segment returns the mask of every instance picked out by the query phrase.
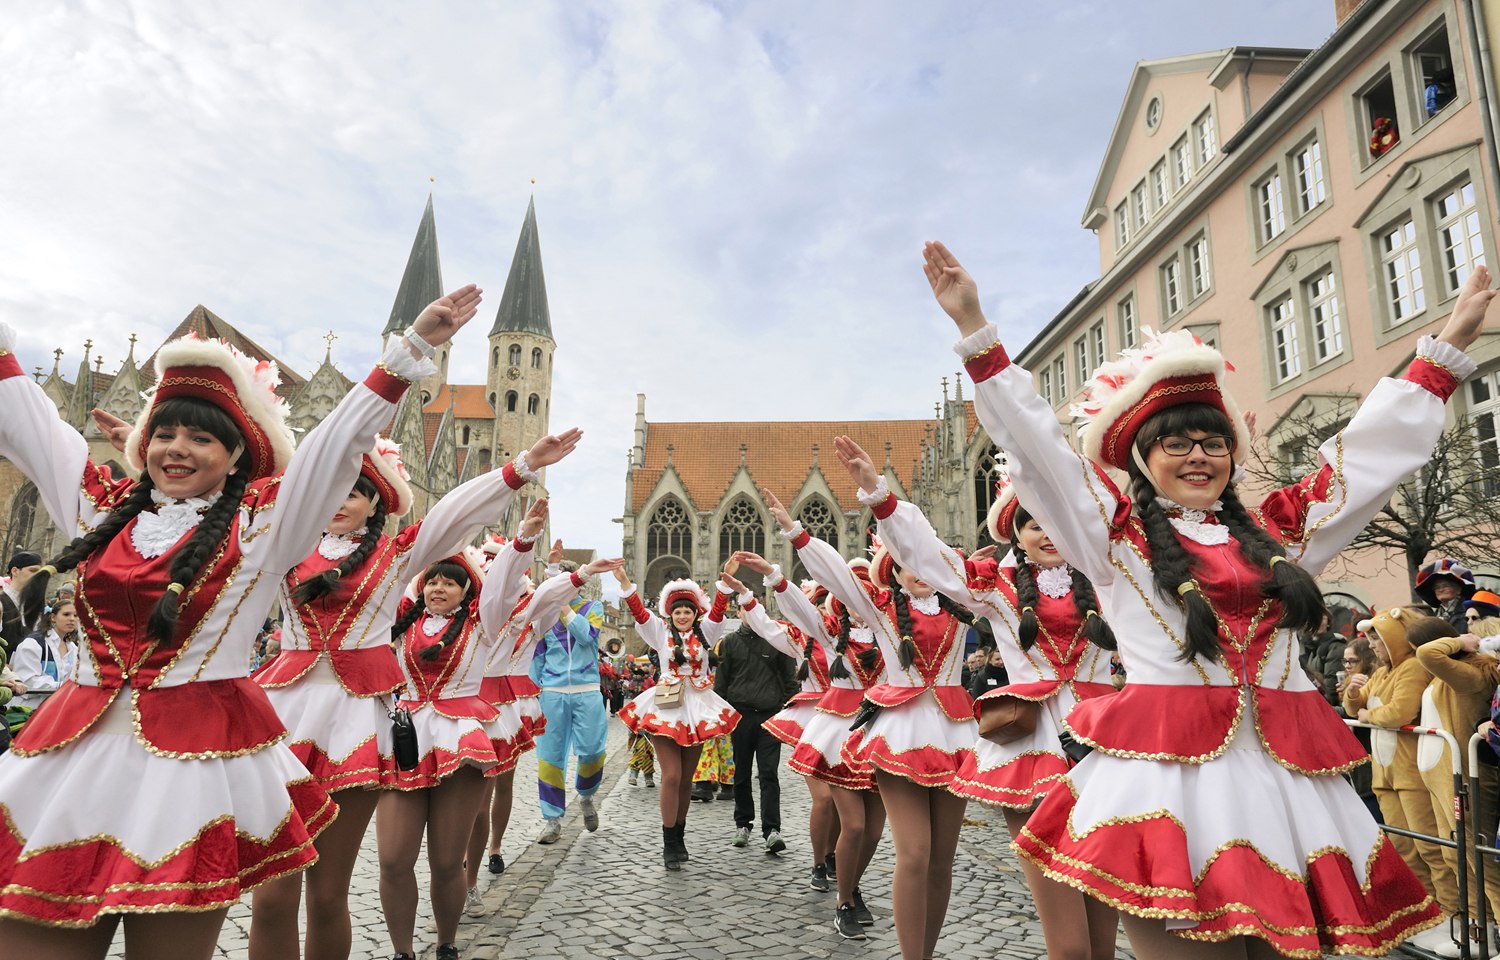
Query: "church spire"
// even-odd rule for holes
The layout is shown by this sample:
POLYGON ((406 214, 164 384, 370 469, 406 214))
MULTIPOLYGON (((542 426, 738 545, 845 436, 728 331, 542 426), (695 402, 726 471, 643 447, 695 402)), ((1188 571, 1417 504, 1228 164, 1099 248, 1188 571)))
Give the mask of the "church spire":
POLYGON ((436 234, 432 195, 429 194, 387 325, 382 332, 382 336, 403 331, 425 306, 444 295, 436 234))
POLYGON ((529 203, 494 325, 489 335, 493 337, 508 332, 532 333, 553 340, 540 251, 533 196, 529 203))

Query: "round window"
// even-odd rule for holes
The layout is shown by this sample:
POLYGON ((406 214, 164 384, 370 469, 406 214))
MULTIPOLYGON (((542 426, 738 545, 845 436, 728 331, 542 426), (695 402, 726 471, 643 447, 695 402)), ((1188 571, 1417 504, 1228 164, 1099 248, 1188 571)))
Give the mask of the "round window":
POLYGON ((1155 96, 1150 101, 1147 106, 1145 114, 1145 124, 1148 131, 1155 131, 1161 122, 1162 116, 1162 101, 1160 96, 1155 96))

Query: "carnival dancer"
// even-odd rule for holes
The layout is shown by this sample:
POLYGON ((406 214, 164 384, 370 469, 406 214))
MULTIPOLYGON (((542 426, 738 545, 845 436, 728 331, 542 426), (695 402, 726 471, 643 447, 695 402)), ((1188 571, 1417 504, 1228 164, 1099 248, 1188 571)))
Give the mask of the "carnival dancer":
MULTIPOLYGON (((792 697, 787 706, 764 723, 763 729, 796 751, 807 726, 817 715, 817 707, 831 684, 830 665, 834 643, 816 603, 828 596, 827 590, 810 580, 799 588, 790 585, 778 567, 753 552, 741 551, 732 556, 731 561, 761 574, 767 586, 775 593, 779 609, 789 620, 773 620, 762 604, 741 602, 742 617, 758 635, 797 662, 796 675, 802 689, 792 697), (806 631, 793 624, 792 619, 809 627, 806 631)), ((823 893, 830 889, 830 870, 839 833, 839 821, 831 785, 818 777, 803 773, 811 798, 809 825, 812 859, 808 886, 823 893)))
POLYGON ((789 762, 790 769, 828 783, 840 823, 836 846, 838 900, 834 916, 834 930, 846 939, 864 939, 862 928, 875 922, 863 898, 859 885, 884 829, 887 813, 868 760, 848 753, 844 748, 851 736, 851 720, 859 713, 868 690, 883 681, 888 667, 877 639, 889 595, 872 584, 868 559, 856 558, 846 562, 831 545, 806 533, 769 489, 762 488, 761 496, 778 524, 780 536, 792 542, 807 569, 830 592, 825 600, 826 618, 819 623, 798 622, 806 610, 785 590, 791 601, 783 611, 806 633, 818 628, 835 639, 830 657, 830 683, 789 762))
MULTIPOLYGON (((280 606, 287 614, 280 655, 255 675, 290 732, 289 746, 338 803, 339 817, 315 842, 319 860, 307 873, 307 958, 347 958, 351 945, 348 893, 355 862, 382 785, 395 781, 388 703, 405 683, 390 637, 402 589, 416 571, 458 550, 507 507, 516 491, 573 450, 582 434, 576 429, 542 439, 510 463, 464 483, 440 499, 427 514, 392 537, 384 535, 387 519, 403 517, 412 507, 412 494, 397 445, 383 438, 362 459, 360 477, 327 526, 318 548, 284 579, 280 606)), ((294 875, 263 886, 254 895, 249 947, 252 960, 277 960, 298 955, 298 912, 302 876, 294 875)))
MULTIPOLYGON (((468 884, 466 911, 475 916, 485 912, 477 889, 478 869, 488 841, 491 865, 500 856, 512 809, 515 767, 521 756, 535 747, 549 722, 542 710, 538 687, 530 676, 535 650, 548 624, 553 623, 591 577, 623 565, 622 559, 597 559, 578 571, 555 573, 533 589, 529 577, 520 577, 521 595, 517 601, 512 593, 500 609, 511 609, 505 620, 490 627, 496 633, 486 661, 480 696, 499 711, 491 730, 492 743, 499 763, 486 786, 485 795, 471 829, 465 873, 468 884)), ((531 508, 517 540, 519 546, 537 538, 548 515, 550 501, 540 498, 531 508)), ((549 560, 561 559, 562 546, 559 540, 553 547, 549 560)))
POLYGON ((104 957, 122 919, 130 954, 209 957, 228 908, 244 891, 312 863, 312 840, 335 815, 334 804, 282 741, 286 732, 261 688, 245 676, 252 646, 285 572, 303 559, 357 476, 359 461, 412 379, 434 372, 425 358, 475 314, 481 292, 471 285, 426 307, 404 337, 393 338, 380 365, 303 442, 294 457, 274 365, 242 356, 218 340, 174 340, 158 352, 156 385, 125 445, 141 480, 119 479, 89 461, 86 443, 23 372, 12 353, 15 332, 0 324, 0 451, 35 483, 55 524, 78 538, 27 583, 22 610, 39 611, 51 575, 78 568, 77 602, 87 645, 75 673, 35 714, 0 763, 0 805, 8 826, 0 842, 0 940, 18 956, 104 957), (110 785, 131 785, 132 802, 122 804, 110 785))
POLYGON ((1118 907, 1138 958, 1265 955, 1315 956, 1325 952, 1380 954, 1439 919, 1440 912, 1338 773, 1365 761, 1364 752, 1297 665, 1297 629, 1317 629, 1325 608, 1313 575, 1335 557, 1386 501, 1401 479, 1424 464, 1444 424, 1444 403, 1475 366, 1462 351, 1476 339, 1493 293, 1483 266, 1471 273, 1440 336, 1422 338, 1405 377, 1379 381, 1349 424, 1321 446, 1319 468, 1295 486, 1273 492, 1254 515, 1240 502, 1231 472, 1250 447, 1250 436, 1222 382, 1229 371, 1222 355, 1183 331, 1156 336, 1100 369, 1087 388, 1084 458, 1069 449, 1051 405, 1037 396, 1028 373, 1013 366, 981 310, 974 281, 942 244, 926 246, 924 269, 936 297, 964 337, 956 347, 976 383, 976 408, 989 436, 1007 452, 1016 489, 1068 562, 1087 574, 1109 616, 1131 677, 1121 693, 1080 702, 1065 721, 1074 738, 1094 748, 1033 813, 1015 846, 1047 874, 1118 907), (1129 497, 1121 495, 1098 466, 1114 467, 1130 476, 1129 497))
MULTIPOLYGON (((1011 837, 1018 837, 1037 801, 1062 781, 1071 764, 1059 739, 1063 719, 1077 701, 1116 692, 1109 681, 1109 652, 1117 646, 1087 578, 1064 562, 1042 528, 1019 501, 1007 478, 1002 479, 985 522, 995 544, 1008 544, 1011 555, 1000 565, 988 556, 968 559, 942 542, 915 504, 896 500, 868 454, 847 436, 835 439, 836 454, 859 486, 861 500, 872 506, 885 557, 897 558, 923 581, 990 623, 1011 684, 984 695, 975 705, 982 733, 973 748, 964 754, 949 789, 957 796, 1001 806, 1011 837)), ((1041 922, 1050 958, 1114 958, 1118 922, 1115 910, 1043 875, 1029 860, 1020 861, 1041 922)))
POLYGON ((650 734, 662 774, 659 803, 662 820, 664 868, 680 872, 682 863, 690 859, 685 843, 685 823, 690 802, 691 778, 705 740, 733 730, 739 715, 712 690, 710 678, 711 652, 724 630, 724 614, 731 589, 719 582, 712 607, 700 586, 688 579, 671 580, 663 588, 656 607, 668 620, 647 609, 623 568, 614 571, 626 606, 636 621, 638 634, 660 657, 660 674, 655 685, 642 692, 621 710, 619 717, 632 732, 650 734))

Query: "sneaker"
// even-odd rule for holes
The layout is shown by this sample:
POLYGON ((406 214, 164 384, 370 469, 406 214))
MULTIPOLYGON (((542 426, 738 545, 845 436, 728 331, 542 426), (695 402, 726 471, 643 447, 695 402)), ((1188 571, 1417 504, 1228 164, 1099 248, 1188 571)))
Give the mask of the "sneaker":
POLYGON ((747 846, 750 838, 750 828, 746 826, 737 827, 732 844, 734 847, 743 848, 747 846))
POLYGON ((853 903, 852 907, 857 921, 860 925, 865 926, 873 925, 874 921, 873 915, 864 902, 861 893, 860 888, 856 886, 853 891, 853 903))
POLYGON ((436 960, 460 960, 459 952, 455 944, 450 943, 438 945, 436 952, 436 960))
POLYGON ((628 784, 632 786, 637 786, 639 781, 638 778, 638 771, 633 769, 629 771, 628 778, 628 784))
POLYGON ((769 855, 775 855, 785 850, 787 846, 785 842, 782 838, 778 830, 772 829, 765 837, 765 852, 769 855))
POLYGON ((820 863, 812 868, 809 885, 813 889, 820 892, 827 892, 831 889, 825 866, 820 863))
POLYGON ((561 823, 560 818, 546 818, 544 821, 544 827, 537 839, 537 843, 545 845, 551 844, 556 842, 560 839, 561 833, 561 823))
POLYGON ((469 887, 466 893, 464 911, 465 915, 472 917, 478 917, 484 915, 486 911, 481 897, 477 887, 469 887))
POLYGON ((866 939, 866 935, 862 927, 855 918, 854 907, 846 903, 836 908, 834 929, 844 939, 862 940, 866 939))
POLYGON ((499 875, 504 873, 505 869, 505 863, 501 854, 491 854, 488 859, 487 868, 489 873, 493 875, 499 875))
POLYGON ((827 876, 831 880, 837 880, 836 863, 835 853, 830 853, 825 857, 824 864, 827 876))
POLYGON ((648 788, 656 788, 656 783, 653 774, 647 773, 645 776, 645 786, 648 788))
POLYGON ((584 824, 587 831, 594 832, 598 830, 600 822, 597 808, 592 797, 579 797, 579 805, 583 815, 584 824))

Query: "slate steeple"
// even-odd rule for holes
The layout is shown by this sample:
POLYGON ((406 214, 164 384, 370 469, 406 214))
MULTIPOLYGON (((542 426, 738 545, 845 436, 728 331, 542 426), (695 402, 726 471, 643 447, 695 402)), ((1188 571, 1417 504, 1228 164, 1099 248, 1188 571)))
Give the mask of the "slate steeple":
POLYGON ((529 203, 493 327, 490 333, 491 337, 507 333, 529 333, 553 340, 540 248, 533 197, 529 203))
POLYGON ((401 331, 412 322, 424 307, 444 294, 434 217, 433 200, 430 193, 419 225, 388 322, 382 332, 382 336, 401 331))

